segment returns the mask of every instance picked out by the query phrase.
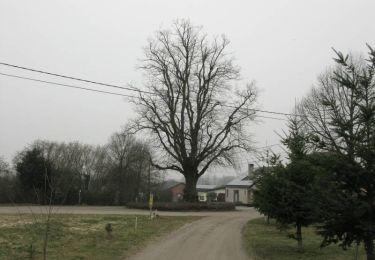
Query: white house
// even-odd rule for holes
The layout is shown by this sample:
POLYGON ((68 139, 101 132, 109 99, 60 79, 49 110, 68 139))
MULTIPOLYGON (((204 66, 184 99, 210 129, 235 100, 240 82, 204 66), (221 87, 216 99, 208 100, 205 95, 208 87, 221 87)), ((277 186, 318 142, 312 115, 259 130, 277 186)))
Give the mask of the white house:
POLYGON ((248 172, 242 176, 236 178, 226 184, 221 186, 209 185, 201 185, 199 184, 195 187, 197 188, 198 200, 201 202, 208 202, 207 195, 209 193, 216 193, 216 201, 234 202, 235 203, 249 204, 252 203, 253 196, 253 192, 252 190, 254 185, 253 178, 254 165, 249 163, 248 168, 248 172))
POLYGON ((236 178, 227 184, 225 186, 225 200, 226 202, 230 202, 248 204, 252 203, 253 196, 252 189, 254 183, 252 179, 253 175, 254 165, 249 163, 248 167, 248 171, 247 175, 244 175, 240 177, 236 178))
POLYGON ((198 184, 196 187, 198 196, 198 200, 201 202, 206 202, 207 200, 207 194, 217 186, 213 185, 204 185, 198 184))

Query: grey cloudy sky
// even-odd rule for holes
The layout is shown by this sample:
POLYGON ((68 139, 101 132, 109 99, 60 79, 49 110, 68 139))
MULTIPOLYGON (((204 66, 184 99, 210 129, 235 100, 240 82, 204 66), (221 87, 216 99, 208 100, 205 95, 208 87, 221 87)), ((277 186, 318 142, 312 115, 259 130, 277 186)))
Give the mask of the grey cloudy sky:
MULTIPOLYGON (((0 0, 0 61, 43 70, 120 85, 128 83, 142 84, 141 72, 135 69, 142 56, 142 48, 157 29, 168 26, 175 18, 187 18, 197 25, 201 25, 209 35, 226 34, 231 41, 230 49, 235 55, 237 64, 242 67, 242 76, 246 81, 255 80, 261 90, 259 102, 263 109, 291 113, 295 100, 304 96, 321 72, 332 63, 333 54, 331 47, 344 51, 366 52, 365 42, 375 46, 375 29, 373 17, 375 6, 375 1, 319 0, 232 1, 205 0, 187 1, 168 0, 148 1, 126 1, 66 0, 62 1, 38 0, 28 1, 0 0)), ((110 134, 118 130, 133 115, 131 106, 120 97, 87 92, 0 76, 0 155, 10 160, 15 153, 36 139, 45 139, 59 141, 79 141, 91 144, 102 144, 106 142, 110 134)), ((252 128, 259 147, 279 142, 275 131, 279 131, 285 125, 282 121, 263 119, 262 123, 252 128)), ((100 87, 36 74, 0 66, 0 73, 8 73, 100 89, 100 87)))

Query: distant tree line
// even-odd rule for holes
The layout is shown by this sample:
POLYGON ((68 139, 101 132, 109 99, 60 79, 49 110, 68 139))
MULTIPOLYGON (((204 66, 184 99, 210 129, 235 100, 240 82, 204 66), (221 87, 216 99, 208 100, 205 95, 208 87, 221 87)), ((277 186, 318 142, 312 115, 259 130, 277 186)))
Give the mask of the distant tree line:
POLYGON ((312 224, 316 226, 318 234, 322 236, 322 247, 336 242, 345 249, 353 245, 363 244, 367 255, 368 260, 375 259, 374 249, 375 227, 375 51, 369 46, 369 55, 365 58, 352 55, 346 55, 336 51, 336 66, 325 73, 318 79, 318 84, 311 91, 296 107, 295 112, 296 116, 290 119, 289 130, 282 138, 282 142, 288 148, 289 162, 285 165, 277 159, 258 176, 258 184, 255 193, 255 205, 263 214, 276 219, 281 225, 295 225, 296 233, 291 236, 297 239, 300 251, 303 249, 301 228, 312 224))
POLYGON ((129 201, 146 200, 151 189, 159 180, 160 175, 156 171, 151 172, 150 161, 151 151, 145 142, 139 140, 125 130, 113 134, 106 145, 96 146, 82 144, 78 142, 64 143, 38 140, 18 153, 13 160, 13 168, 3 160, 0 160, 0 203, 36 203, 47 204, 52 197, 54 204, 86 204, 109 205, 123 205, 129 201))

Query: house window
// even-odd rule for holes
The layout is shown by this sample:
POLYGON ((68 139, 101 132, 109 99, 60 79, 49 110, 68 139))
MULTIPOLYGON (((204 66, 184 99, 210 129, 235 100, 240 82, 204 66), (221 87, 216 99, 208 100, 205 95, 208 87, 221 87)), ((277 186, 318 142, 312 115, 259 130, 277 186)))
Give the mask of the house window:
POLYGON ((199 197, 199 201, 205 201, 205 197, 201 195, 199 197))

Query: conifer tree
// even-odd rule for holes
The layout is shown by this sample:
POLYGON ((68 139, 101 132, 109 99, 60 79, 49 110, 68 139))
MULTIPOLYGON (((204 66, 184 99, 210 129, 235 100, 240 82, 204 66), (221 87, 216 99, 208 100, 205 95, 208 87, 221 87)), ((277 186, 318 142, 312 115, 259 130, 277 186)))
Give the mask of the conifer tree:
POLYGON ((307 155, 307 137, 303 130, 300 120, 296 117, 290 119, 289 126, 289 132, 282 138, 282 142, 288 149, 289 162, 285 167, 280 163, 274 166, 270 172, 262 176, 255 192, 255 207, 262 213, 276 219, 277 222, 284 225, 294 225, 296 229, 296 233, 290 236, 298 241, 298 247, 299 251, 303 251, 302 227, 310 225, 313 221, 312 214, 313 210, 311 204, 311 194, 314 181, 314 177, 316 169, 309 161, 307 155))
POLYGON ((326 174, 322 174, 318 182, 321 188, 317 190, 315 199, 317 206, 317 211, 321 225, 319 233, 324 237, 323 246, 332 243, 339 243, 344 249, 355 243, 364 243, 368 260, 374 260, 375 211, 375 79, 375 52, 369 45, 369 55, 367 60, 335 51, 337 56, 335 60, 337 65, 334 69, 329 71, 319 79, 319 85, 302 101, 300 113, 304 115, 303 120, 309 132, 314 138, 314 147, 322 153, 314 162, 321 165, 325 170, 326 174))

